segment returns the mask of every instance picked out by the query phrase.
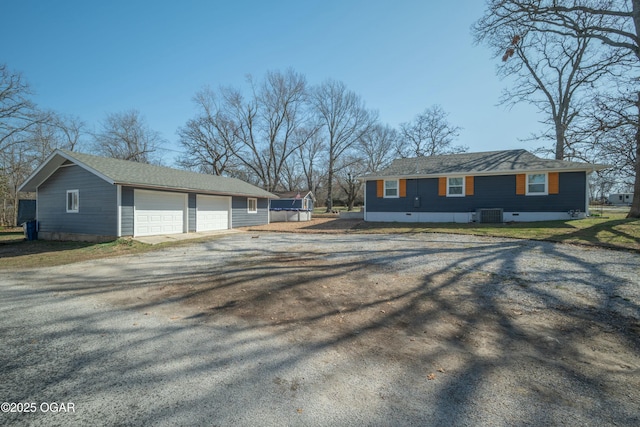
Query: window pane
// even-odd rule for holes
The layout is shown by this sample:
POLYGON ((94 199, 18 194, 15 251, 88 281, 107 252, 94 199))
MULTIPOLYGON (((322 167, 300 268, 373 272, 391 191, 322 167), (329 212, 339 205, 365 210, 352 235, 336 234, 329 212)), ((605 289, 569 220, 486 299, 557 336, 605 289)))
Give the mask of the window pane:
POLYGON ((76 212, 78 211, 79 203, 79 194, 77 190, 72 190, 74 191, 67 191, 66 196, 66 211, 69 212, 76 212))
POLYGON ((530 184, 529 187, 529 193, 544 193, 545 191, 545 185, 543 184, 530 184))
POLYGON ((385 181, 385 197, 396 197, 398 194, 398 181, 396 180, 388 180, 390 181, 385 181))
POLYGON ((462 195, 463 193, 463 178, 461 177, 454 177, 452 178, 448 178, 448 195, 462 195))
POLYGON ((545 175, 543 174, 531 174, 533 175, 529 175, 529 183, 532 184, 544 184, 545 182, 545 175))
POLYGON ((528 193, 546 193, 546 174, 528 174, 528 193))

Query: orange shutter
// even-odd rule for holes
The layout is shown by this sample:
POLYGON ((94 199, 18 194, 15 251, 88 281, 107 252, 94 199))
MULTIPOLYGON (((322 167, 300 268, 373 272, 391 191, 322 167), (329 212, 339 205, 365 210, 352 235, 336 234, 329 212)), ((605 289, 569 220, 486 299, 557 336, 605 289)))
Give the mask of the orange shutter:
POLYGON ((520 174, 516 175, 516 194, 519 195, 525 195, 526 193, 526 175, 524 174, 520 174))
POLYGON ((406 197, 406 179, 400 179, 399 182, 399 197, 406 197))
POLYGON ((445 177, 441 177, 439 178, 438 191, 438 195, 441 196, 446 196, 447 192, 447 178, 445 177))
POLYGON ((548 175, 548 194, 559 194, 559 173, 557 172, 550 172, 548 175))
POLYGON ((382 180, 378 180, 377 183, 377 196, 378 198, 382 198, 384 195, 384 181, 382 180))
POLYGON ((465 195, 468 196, 473 196, 474 194, 474 177, 472 176, 466 176, 465 179, 465 195))

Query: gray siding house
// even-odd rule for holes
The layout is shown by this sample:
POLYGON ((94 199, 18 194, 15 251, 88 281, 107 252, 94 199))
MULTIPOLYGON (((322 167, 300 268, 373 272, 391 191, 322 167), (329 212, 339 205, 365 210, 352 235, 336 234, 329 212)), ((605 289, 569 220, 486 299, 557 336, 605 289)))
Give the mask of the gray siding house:
POLYGON ((269 200, 278 196, 238 179, 202 174, 165 167, 96 156, 57 149, 22 185, 18 191, 36 192, 36 218, 38 222, 38 235, 40 239, 106 241, 125 236, 139 236, 220 230, 244 226, 267 224, 269 220, 269 200))
POLYGON ((566 161, 542 159, 524 150, 509 150, 477 153, 469 153, 397 159, 387 169, 358 178, 365 182, 365 220, 387 222, 500 222, 558 220, 584 217, 589 214, 587 176, 591 172, 608 166, 566 161))

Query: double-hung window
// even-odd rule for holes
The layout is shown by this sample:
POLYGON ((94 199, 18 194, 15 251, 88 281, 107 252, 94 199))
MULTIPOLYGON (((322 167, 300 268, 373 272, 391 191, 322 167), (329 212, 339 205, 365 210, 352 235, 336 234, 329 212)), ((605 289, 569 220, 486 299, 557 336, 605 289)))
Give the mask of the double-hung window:
POLYGON ((464 188, 464 177, 449 177, 447 184, 447 196, 456 197, 461 197, 465 195, 464 188))
POLYGON ((257 199, 255 198, 249 198, 247 199, 248 207, 248 213, 257 213, 257 199))
POLYGON ((385 180, 384 183, 384 197, 387 198, 398 198, 399 196, 399 189, 398 180, 385 180))
POLYGON ((67 190, 66 195, 66 213, 79 213, 79 190, 67 190))
POLYGON ((547 174, 544 173, 540 174, 527 174, 527 195, 548 195, 547 178, 547 174))

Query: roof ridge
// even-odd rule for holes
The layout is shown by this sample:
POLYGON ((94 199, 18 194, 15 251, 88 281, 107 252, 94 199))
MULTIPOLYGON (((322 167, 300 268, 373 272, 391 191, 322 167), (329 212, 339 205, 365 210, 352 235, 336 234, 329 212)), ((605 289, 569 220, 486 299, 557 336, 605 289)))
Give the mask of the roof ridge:
POLYGON ((67 150, 57 149, 59 153, 65 157, 80 164, 109 179, 118 184, 135 186, 139 185, 153 187, 161 189, 187 191, 243 195, 273 198, 277 198, 278 196, 240 178, 202 173, 173 167, 132 161, 67 150))
POLYGON ((394 159, 390 165, 380 171, 369 173, 363 177, 431 176, 446 175, 479 174, 493 174, 514 173, 532 171, 551 171, 555 170, 574 171, 587 171, 607 168, 607 165, 590 164, 590 163, 541 158, 525 149, 514 149, 510 150, 497 150, 481 152, 473 152, 457 153, 394 159))

